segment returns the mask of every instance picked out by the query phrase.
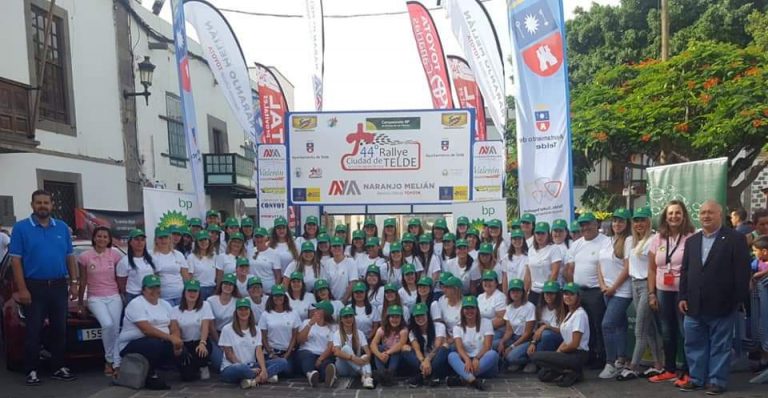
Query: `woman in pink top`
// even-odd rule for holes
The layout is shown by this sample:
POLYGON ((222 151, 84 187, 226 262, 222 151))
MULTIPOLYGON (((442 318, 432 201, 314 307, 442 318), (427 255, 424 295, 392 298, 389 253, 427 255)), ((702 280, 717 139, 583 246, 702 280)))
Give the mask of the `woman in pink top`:
POLYGON ((123 307, 122 299, 119 293, 116 277, 115 268, 121 257, 117 251, 112 249, 112 234, 108 228, 101 226, 95 228, 92 237, 93 248, 83 253, 78 258, 80 280, 78 305, 80 314, 85 317, 84 299, 86 288, 88 293, 87 302, 88 311, 97 319, 102 328, 102 339, 105 355, 105 364, 104 373, 111 376, 113 372, 112 363, 119 354, 115 351, 116 341, 119 333, 120 319, 123 307))
POLYGON ((678 340, 682 337, 683 315, 677 308, 680 273, 683 257, 685 242, 694 232, 694 227, 684 203, 677 200, 671 200, 666 206, 660 216, 658 233, 651 243, 648 255, 648 287, 649 307, 658 313, 662 329, 663 345, 665 361, 665 370, 661 373, 648 379, 652 382, 660 382, 677 379, 675 385, 686 383, 688 379, 686 359, 682 358, 683 366, 678 369, 676 363, 678 344, 678 340))

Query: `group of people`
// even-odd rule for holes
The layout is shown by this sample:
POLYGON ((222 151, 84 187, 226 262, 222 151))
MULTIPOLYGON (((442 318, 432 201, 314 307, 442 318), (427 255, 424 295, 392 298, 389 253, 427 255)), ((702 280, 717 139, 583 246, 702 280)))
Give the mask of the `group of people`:
MULTIPOLYGON (((477 231, 466 217, 458 217, 453 233, 443 218, 435 221, 427 233, 419 218, 411 218, 401 235, 395 219, 385 219, 381 234, 374 219, 366 219, 361 230, 350 232, 346 225, 336 225, 330 235, 313 216, 306 219, 301 236, 293 237, 286 219, 279 216, 269 230, 255 226, 251 218, 221 220, 217 212, 208 211, 205 222, 194 218, 185 226, 155 229, 151 251, 142 230, 131 231, 125 257, 111 249, 112 237, 107 227, 94 230, 92 249, 73 259, 68 238, 50 239, 62 222, 45 216, 46 193, 33 194, 33 215, 15 226, 10 247, 21 303, 41 306, 41 315, 55 312, 54 293, 38 286, 58 286, 78 297, 82 311, 90 313, 102 324, 106 375, 119 372, 121 357, 134 353, 143 355, 151 365, 146 384, 148 388, 166 388, 156 369, 176 365, 187 379, 208 379, 212 368, 223 380, 248 388, 291 375, 306 377, 311 386, 333 385, 338 377, 359 377, 364 388, 391 384, 397 375, 409 375, 409 386, 445 384, 485 389, 483 381, 505 370, 537 373, 540 380, 568 387, 582 379, 585 366, 601 366, 600 378, 623 381, 643 377, 652 382, 672 381, 684 391, 706 388, 711 395, 726 391, 733 328, 737 309, 748 301, 750 287, 768 291, 768 238, 756 233, 750 239, 756 259, 753 274, 746 236, 722 225, 722 210, 716 202, 704 202, 698 214, 702 229, 697 234, 684 203, 672 200, 659 215, 657 231, 652 230, 650 209, 616 209, 604 234, 592 213, 581 214, 573 224, 560 220, 539 223, 532 214, 523 214, 505 238, 501 220, 489 220, 477 231), (38 253, 42 245, 32 238, 60 244, 63 254, 53 274, 45 274, 33 264, 53 260, 38 253), (627 308, 634 301, 636 309, 635 346, 631 356, 627 353, 627 308), (643 371, 640 366, 645 349, 650 349, 654 364, 643 371), (685 357, 677 358, 678 340, 684 341, 685 357)), ((28 384, 38 384, 36 355, 26 364, 28 384)), ((34 335, 26 341, 28 356, 39 342, 34 335)), ((75 377, 58 361, 59 376, 75 377)))

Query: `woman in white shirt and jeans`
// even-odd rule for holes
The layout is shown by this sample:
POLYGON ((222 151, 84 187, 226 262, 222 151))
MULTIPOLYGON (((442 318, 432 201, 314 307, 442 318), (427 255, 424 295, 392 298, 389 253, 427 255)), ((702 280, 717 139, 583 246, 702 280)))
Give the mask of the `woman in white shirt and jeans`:
POLYGON ((490 320, 480 317, 476 296, 467 296, 462 299, 461 322, 453 328, 453 335, 456 351, 448 354, 448 363, 458 376, 447 377, 446 385, 453 386, 467 385, 482 391, 486 389, 481 378, 493 378, 498 372, 499 354, 492 348, 493 330, 490 320))

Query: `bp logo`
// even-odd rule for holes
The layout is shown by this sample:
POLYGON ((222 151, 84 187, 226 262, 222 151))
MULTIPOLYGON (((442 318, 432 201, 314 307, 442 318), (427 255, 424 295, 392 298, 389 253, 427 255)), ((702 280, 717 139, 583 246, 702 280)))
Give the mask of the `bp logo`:
POLYGON ((159 226, 163 228, 175 227, 179 227, 188 225, 188 220, 186 215, 178 211, 172 210, 164 213, 161 217, 159 222, 159 226))

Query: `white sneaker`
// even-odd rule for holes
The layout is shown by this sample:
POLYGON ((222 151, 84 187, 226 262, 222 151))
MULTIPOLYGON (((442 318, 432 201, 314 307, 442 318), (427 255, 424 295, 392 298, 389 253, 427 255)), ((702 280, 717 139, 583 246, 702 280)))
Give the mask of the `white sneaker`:
POLYGON ((618 371, 615 366, 609 363, 607 363, 604 368, 601 372, 598 377, 602 379, 611 379, 616 377, 618 373, 618 371))
POLYGON ((207 367, 202 367, 199 369, 200 377, 201 380, 209 380, 210 378, 210 372, 208 367, 206 366, 207 367))
POLYGON ((374 384, 373 379, 370 375, 363 375, 362 378, 362 384, 365 389, 372 389, 374 388, 374 384))
POLYGON ((336 369, 335 365, 331 363, 327 365, 325 370, 326 374, 325 377, 325 381, 326 387, 331 388, 335 383, 337 378, 336 377, 336 369))
POLYGON ((536 373, 538 369, 537 365, 535 363, 531 362, 530 362, 524 367, 523 372, 523 373, 530 374, 536 373))
POLYGON ((269 377, 267 381, 267 383, 271 384, 275 384, 278 383, 279 379, 278 380, 278 375, 274 375, 270 377, 269 377))
POLYGON ((255 387, 257 384, 255 379, 243 379, 240 384, 241 389, 249 389, 255 387))
POLYGON ((311 387, 316 387, 319 383, 319 372, 315 370, 311 371, 306 374, 307 378, 308 381, 311 387))

